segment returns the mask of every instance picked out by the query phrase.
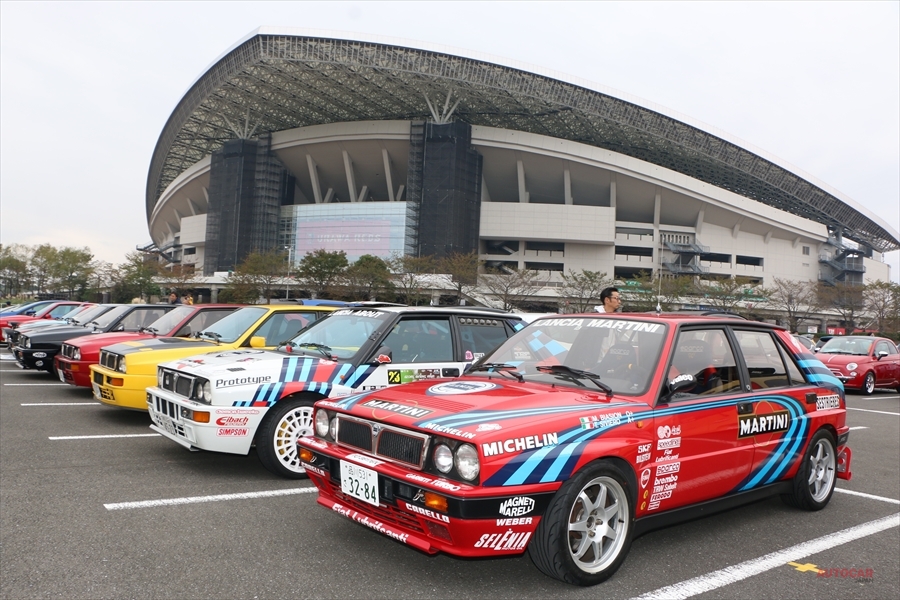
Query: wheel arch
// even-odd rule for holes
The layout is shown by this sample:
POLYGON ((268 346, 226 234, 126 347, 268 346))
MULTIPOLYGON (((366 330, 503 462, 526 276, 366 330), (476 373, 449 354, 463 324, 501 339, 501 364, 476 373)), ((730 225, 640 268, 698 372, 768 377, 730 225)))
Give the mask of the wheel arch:
POLYGON ((253 435, 253 445, 257 444, 259 433, 262 428, 266 420, 270 418, 271 410, 273 408, 283 401, 296 400, 305 400, 314 402, 328 397, 323 394, 306 390, 302 390, 288 393, 278 398, 275 403, 268 407, 267 413, 260 422, 253 435))

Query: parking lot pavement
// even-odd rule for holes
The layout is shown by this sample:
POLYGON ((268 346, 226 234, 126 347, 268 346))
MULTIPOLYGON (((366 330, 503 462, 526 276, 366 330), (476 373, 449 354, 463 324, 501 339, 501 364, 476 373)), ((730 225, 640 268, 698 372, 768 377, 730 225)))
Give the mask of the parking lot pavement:
POLYGON ((598 588, 575 588, 541 576, 526 556, 493 560, 461 560, 446 556, 426 556, 319 507, 309 481, 285 481, 262 470, 256 457, 189 452, 151 432, 147 414, 110 408, 93 401, 90 391, 65 385, 47 374, 21 371, 9 361, 0 359, 0 598, 72 597, 81 598, 163 597, 172 598, 313 596, 351 598, 483 597, 566 598, 699 597, 731 598, 833 597, 850 598, 898 597, 900 571, 900 395, 848 396, 854 478, 840 483, 828 508, 814 514, 786 507, 777 498, 655 532, 636 540, 621 570, 598 588))

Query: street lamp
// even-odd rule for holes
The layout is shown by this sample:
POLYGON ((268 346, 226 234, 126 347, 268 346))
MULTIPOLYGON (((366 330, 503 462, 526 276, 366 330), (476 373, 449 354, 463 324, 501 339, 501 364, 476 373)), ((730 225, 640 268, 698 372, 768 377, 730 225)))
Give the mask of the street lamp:
POLYGON ((292 263, 292 248, 289 246, 284 246, 288 253, 288 262, 286 284, 286 300, 288 300, 290 292, 289 293, 290 278, 292 263))

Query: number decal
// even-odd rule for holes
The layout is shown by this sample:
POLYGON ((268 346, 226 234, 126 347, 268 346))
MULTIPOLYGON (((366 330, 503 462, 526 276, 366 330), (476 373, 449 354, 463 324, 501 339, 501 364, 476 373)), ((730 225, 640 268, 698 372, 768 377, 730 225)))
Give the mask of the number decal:
POLYGON ((388 370, 388 384, 399 384, 402 382, 400 370, 388 370))

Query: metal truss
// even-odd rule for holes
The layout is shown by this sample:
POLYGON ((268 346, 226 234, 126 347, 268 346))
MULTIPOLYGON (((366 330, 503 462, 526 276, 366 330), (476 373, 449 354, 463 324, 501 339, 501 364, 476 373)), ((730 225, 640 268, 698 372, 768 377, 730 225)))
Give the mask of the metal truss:
POLYGON ((833 195, 801 177, 749 151, 688 124, 615 97, 533 73, 452 55, 375 43, 285 35, 258 34, 241 44, 209 69, 184 96, 165 125, 152 157, 147 183, 146 206, 148 218, 164 189, 184 170, 234 137, 232 123, 252 121, 257 135, 311 125, 364 120, 425 120, 432 116, 425 98, 443 98, 452 88, 457 104, 455 117, 470 124, 530 132, 578 142, 622 153, 675 171, 824 225, 832 231, 883 253, 900 248, 897 236, 833 195))

